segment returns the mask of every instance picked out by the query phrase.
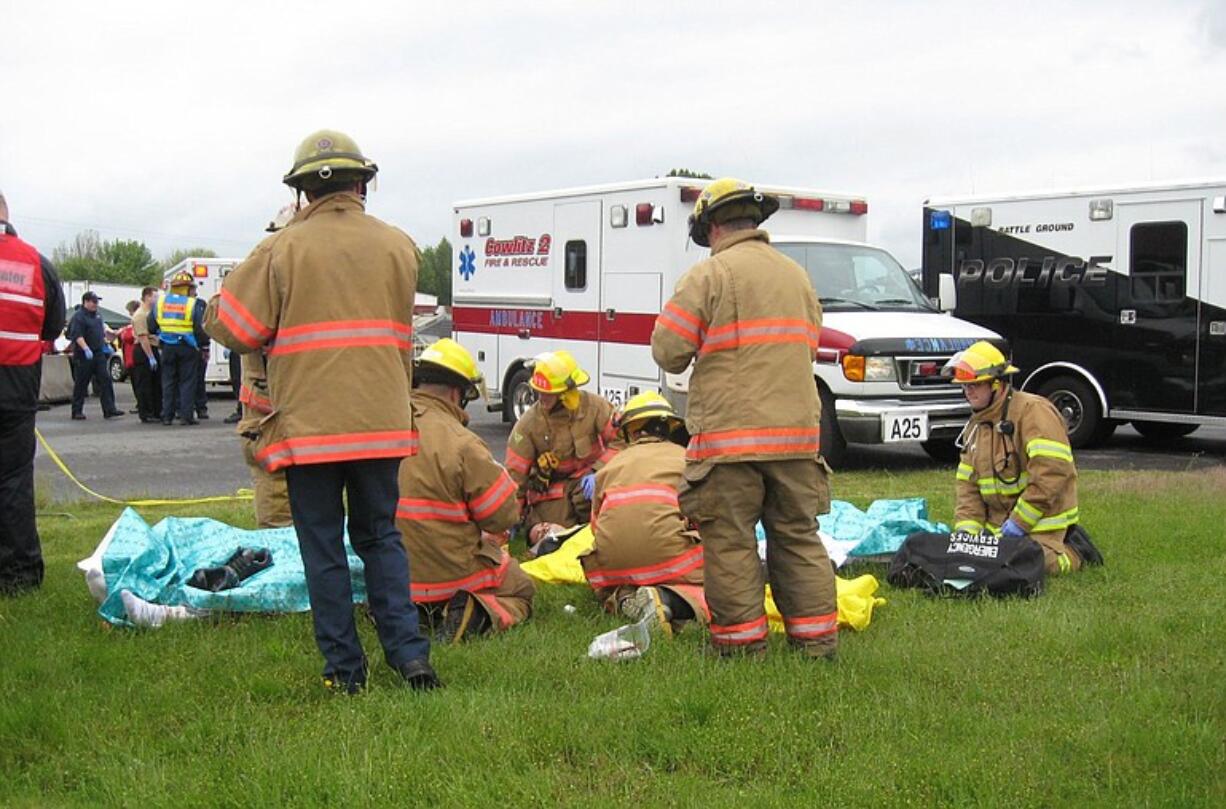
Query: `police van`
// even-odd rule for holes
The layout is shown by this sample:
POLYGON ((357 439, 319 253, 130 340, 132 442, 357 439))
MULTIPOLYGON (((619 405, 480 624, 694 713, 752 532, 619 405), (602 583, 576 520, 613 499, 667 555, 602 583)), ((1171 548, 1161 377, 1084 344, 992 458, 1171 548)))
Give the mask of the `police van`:
MULTIPOLYGON (((591 375, 598 392, 618 406, 643 390, 666 390, 680 405, 689 375, 664 375, 651 357, 650 338, 655 320, 682 273, 710 252, 688 240, 687 218, 707 181, 673 177, 458 202, 454 205, 455 265, 453 280, 454 337, 473 352, 490 388, 491 409, 502 409, 506 421, 514 420, 534 401, 526 363, 539 352, 566 348, 591 375)), ((863 197, 807 189, 759 186, 780 199, 780 210, 765 223, 775 247, 805 267, 823 303, 824 321, 814 375, 823 401, 822 451, 833 465, 841 462, 847 443, 921 442, 932 455, 946 459, 970 411, 958 391, 939 375, 948 356, 979 339, 1000 339, 989 330, 938 312, 889 252, 866 244, 868 204, 863 197)))
POLYGON ((1226 425, 1226 182, 1217 181, 1006 196, 928 200, 923 211, 923 276, 925 289, 955 314, 1000 332, 1010 341, 1021 387, 1048 396, 1065 417, 1074 447, 1092 446, 1106 439, 1119 423, 1130 422, 1145 438, 1168 440, 1187 435, 1203 424, 1226 425))
MULTIPOLYGON (((197 285, 197 296, 206 303, 221 290, 221 285, 223 278, 244 260, 240 258, 224 258, 188 257, 164 272, 162 287, 164 291, 169 290, 169 279, 178 272, 185 271, 192 275, 197 285)), ((229 349, 213 341, 205 373, 206 386, 218 386, 230 391, 229 349)))

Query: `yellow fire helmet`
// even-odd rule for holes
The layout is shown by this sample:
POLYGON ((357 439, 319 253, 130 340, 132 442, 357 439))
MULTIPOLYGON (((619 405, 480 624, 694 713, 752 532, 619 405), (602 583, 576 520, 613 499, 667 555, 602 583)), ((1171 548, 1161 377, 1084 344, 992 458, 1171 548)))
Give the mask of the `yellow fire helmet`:
POLYGON ((667 421, 670 432, 683 424, 684 420, 678 416, 672 406, 660 393, 653 391, 646 391, 633 396, 627 403, 619 416, 618 428, 627 440, 637 433, 644 423, 652 419, 663 419, 667 421))
POLYGON ((1018 372, 1020 370, 1011 364, 997 347, 986 341, 978 341, 967 348, 953 355, 942 369, 942 375, 950 379, 957 384, 965 384, 999 379, 1018 372))
POLYGON ((305 138, 297 148, 291 169, 283 178, 284 183, 298 190, 311 191, 334 179, 342 179, 350 176, 368 181, 374 178, 378 170, 377 165, 363 155, 356 142, 349 136, 338 131, 325 129, 313 133, 305 138))
POLYGON ((463 405, 485 395, 485 388, 483 376, 471 353, 460 344, 451 338, 443 338, 425 348, 415 363, 415 381, 427 383, 434 382, 462 387, 461 401, 463 405))
POLYGON ((589 375, 578 366, 577 362, 571 353, 564 349, 538 355, 531 363, 532 376, 529 381, 529 386, 540 393, 561 394, 587 384, 590 380, 589 375))
POLYGON ((697 199, 692 213, 688 218, 690 238, 700 246, 709 247, 709 232, 711 225, 736 219, 749 218, 759 225, 779 209, 779 200, 774 196, 757 191, 749 184, 737 179, 725 177, 714 181, 705 187, 697 199))
POLYGON ((172 289, 195 286, 196 284, 194 277, 190 272, 184 270, 174 273, 169 282, 169 287, 172 289))

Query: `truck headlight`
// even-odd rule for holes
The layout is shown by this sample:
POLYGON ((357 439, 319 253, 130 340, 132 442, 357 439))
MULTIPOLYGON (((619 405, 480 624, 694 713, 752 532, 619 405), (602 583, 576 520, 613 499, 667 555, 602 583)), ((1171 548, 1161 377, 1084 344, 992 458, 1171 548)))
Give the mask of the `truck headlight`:
POLYGON ((844 377, 851 381, 862 382, 890 381, 895 379, 895 365, 892 357, 867 357, 851 354, 845 354, 841 361, 844 377))

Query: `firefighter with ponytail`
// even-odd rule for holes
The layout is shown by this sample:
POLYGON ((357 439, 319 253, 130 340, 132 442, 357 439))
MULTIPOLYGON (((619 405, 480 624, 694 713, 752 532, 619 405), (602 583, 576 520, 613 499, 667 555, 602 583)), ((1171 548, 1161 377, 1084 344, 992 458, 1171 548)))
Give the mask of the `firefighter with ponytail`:
POLYGON ((683 434, 683 421, 660 394, 650 390, 632 397, 619 417, 619 432, 627 445, 597 475, 592 511, 593 550, 580 559, 589 582, 607 610, 637 621, 652 613, 666 632, 690 619, 706 625, 709 614, 703 592, 703 550, 698 534, 681 513, 678 496, 685 464, 685 448, 674 441, 683 434))
POLYGON ((1018 371, 995 345, 982 340, 953 355, 942 372, 961 388, 974 413, 957 441, 962 451, 956 477, 955 531, 987 532, 1014 537, 1028 535, 1043 548, 1047 575, 1058 575, 1103 562, 1103 558, 1080 523, 1074 459, 1063 418, 1047 398, 1013 389, 1009 377, 1018 371))

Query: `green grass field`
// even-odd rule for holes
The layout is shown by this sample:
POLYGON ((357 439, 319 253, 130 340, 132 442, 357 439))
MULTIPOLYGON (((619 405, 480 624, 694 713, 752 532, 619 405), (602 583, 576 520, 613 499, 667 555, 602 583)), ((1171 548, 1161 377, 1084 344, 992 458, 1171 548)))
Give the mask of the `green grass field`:
MULTIPOLYGON (((323 691, 308 615, 230 618, 137 632, 105 629, 73 563, 90 552, 120 509, 103 505, 47 506, 76 516, 40 519, 48 573, 41 593, 0 603, 0 806, 414 806, 663 805, 914 806, 1226 805, 1226 496, 1226 469, 1213 473, 1084 473, 1080 481, 1083 518, 1106 556, 1108 566, 1051 582, 1045 596, 1031 602, 937 600, 881 586, 888 601, 864 633, 843 632, 837 665, 802 660, 775 637, 766 661, 719 662, 702 656, 703 636, 691 630, 632 663, 589 662, 584 655, 591 636, 617 625, 582 588, 541 587, 534 619, 506 636, 433 653, 447 690, 420 696, 397 687, 394 673, 380 665, 365 695, 346 699, 323 691)), ((835 478, 835 495, 863 506, 876 497, 928 496, 933 518, 951 519, 952 472, 854 473, 835 478)), ((248 527, 254 522, 243 506, 182 508, 248 527)), ((363 643, 376 656, 374 629, 363 622, 363 643)), ((144 510, 151 523, 170 511, 144 510)))

